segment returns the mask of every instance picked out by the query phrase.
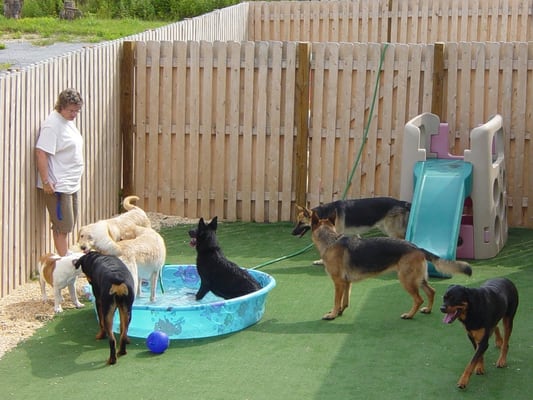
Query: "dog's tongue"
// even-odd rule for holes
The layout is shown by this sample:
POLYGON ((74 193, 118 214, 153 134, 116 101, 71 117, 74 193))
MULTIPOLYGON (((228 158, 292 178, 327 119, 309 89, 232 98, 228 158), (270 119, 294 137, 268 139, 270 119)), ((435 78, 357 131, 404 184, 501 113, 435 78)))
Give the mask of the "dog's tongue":
POLYGON ((190 246, 192 247, 196 247, 197 242, 196 238, 191 238, 190 242, 189 243, 190 246))
POLYGON ((449 324, 453 322, 456 318, 457 312, 451 312, 453 313, 448 313, 444 316, 443 321, 444 323, 449 324))

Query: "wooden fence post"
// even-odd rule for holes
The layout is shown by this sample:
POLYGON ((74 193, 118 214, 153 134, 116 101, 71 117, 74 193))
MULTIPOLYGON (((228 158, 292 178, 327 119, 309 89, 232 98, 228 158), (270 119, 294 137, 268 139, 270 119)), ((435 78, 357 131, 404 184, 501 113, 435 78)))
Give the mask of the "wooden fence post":
POLYGON ((123 153, 123 196, 127 196, 133 194, 134 187, 133 182, 133 174, 134 168, 133 164, 134 156, 133 152, 134 150, 134 125, 133 121, 134 109, 134 95, 133 91, 134 85, 134 64, 135 42, 129 41, 124 41, 122 47, 122 56, 120 64, 120 131, 122 139, 123 153))
POLYGON ((440 119, 443 115, 444 93, 444 59, 445 43, 441 42, 434 43, 433 81, 432 98, 431 111, 432 113, 438 115, 440 119))
POLYGON ((295 204, 299 205, 306 206, 308 163, 309 120, 310 98, 309 84, 310 72, 310 43, 303 43, 298 43, 297 55, 298 53, 298 61, 296 73, 295 107, 296 117, 295 161, 293 174, 295 178, 295 204))

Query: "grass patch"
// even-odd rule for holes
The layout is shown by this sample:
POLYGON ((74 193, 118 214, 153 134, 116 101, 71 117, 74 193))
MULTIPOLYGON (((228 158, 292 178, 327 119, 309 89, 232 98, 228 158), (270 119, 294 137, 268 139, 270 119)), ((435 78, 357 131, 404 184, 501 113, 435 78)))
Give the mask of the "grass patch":
MULTIPOLYGON (((353 399, 375 400, 392 399, 526 399, 533 390, 530 377, 533 373, 531 335, 533 323, 530 313, 533 296, 533 275, 530 268, 533 255, 533 230, 511 229, 507 245, 496 258, 472 262, 474 273, 471 278, 457 275, 450 279, 429 279, 437 292, 434 312, 429 315, 418 314, 410 321, 400 319, 400 314, 411 305, 411 300, 393 275, 385 275, 355 283, 351 297, 352 303, 343 316, 332 321, 322 321, 321 317, 333 304, 333 286, 322 267, 311 264, 319 256, 314 249, 260 269, 276 278, 277 285, 268 296, 265 314, 260 322, 242 331, 220 337, 172 341, 166 353, 155 356, 148 351, 144 340, 132 338, 127 355, 120 358, 115 366, 104 365, 109 353, 107 340, 96 341, 97 321, 91 304, 80 310, 71 309, 59 315, 0 360, 0 385, 3 399, 57 399, 73 393, 80 399, 95 399, 119 393, 121 398, 142 399, 190 398, 195 400, 272 399, 299 399, 320 400, 353 399), (466 391, 459 391, 455 384, 474 351, 458 321, 451 326, 442 323, 442 315, 438 310, 442 294, 451 283, 478 287, 485 279, 505 275, 516 283, 521 297, 510 346, 507 368, 497 369, 494 365, 498 352, 492 339, 486 355, 486 376, 473 375, 466 391)), ((234 222, 220 224, 218 231, 219 242, 227 257, 243 266, 250 267, 296 252, 310 243, 310 234, 301 239, 290 236, 292 223, 263 224, 234 222)), ((167 264, 195 263, 195 250, 189 247, 188 226, 184 225, 161 231, 167 246, 167 264)))
POLYGON ((55 42, 85 42, 94 43, 121 38, 127 36, 163 26, 168 24, 168 22, 156 21, 145 21, 134 19, 121 19, 117 20, 103 19, 97 19, 93 17, 87 17, 70 21, 57 18, 46 17, 32 18, 10 19, 0 16, 0 39, 4 40, 15 39, 23 39, 37 42, 37 44, 49 44, 55 42))

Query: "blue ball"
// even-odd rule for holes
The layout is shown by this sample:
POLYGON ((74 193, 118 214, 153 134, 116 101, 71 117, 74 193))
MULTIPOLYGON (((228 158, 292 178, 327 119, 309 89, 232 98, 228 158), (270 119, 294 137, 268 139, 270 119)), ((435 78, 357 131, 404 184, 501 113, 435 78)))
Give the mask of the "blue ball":
POLYGON ((169 346, 169 338, 165 332, 159 331, 154 331, 147 337, 146 344, 148 348, 152 353, 159 354, 163 353, 169 346))

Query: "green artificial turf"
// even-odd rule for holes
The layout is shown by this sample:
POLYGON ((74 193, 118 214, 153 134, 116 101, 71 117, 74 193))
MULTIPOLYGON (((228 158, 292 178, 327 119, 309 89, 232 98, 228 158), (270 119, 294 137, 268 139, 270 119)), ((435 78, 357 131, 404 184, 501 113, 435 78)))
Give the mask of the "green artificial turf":
MULTIPOLYGON (((333 286, 321 267, 311 265, 318 255, 314 248, 296 256, 263 266, 261 270, 274 276, 278 284, 268 295, 265 315, 259 323, 239 332, 214 338, 191 340, 173 340, 165 353, 156 356, 148 351, 143 340, 133 338, 126 356, 120 357, 116 366, 106 366, 108 343, 93 339, 98 327, 91 304, 81 310, 71 309, 56 317, 0 360, 0 391, 2 399, 116 399, 192 399, 197 400, 326 399, 529 399, 533 390, 533 319, 531 315, 533 296, 533 230, 511 229, 507 246, 496 259, 473 261, 473 277, 455 276, 450 279, 431 278, 431 282, 438 293, 433 314, 419 314, 412 320, 402 320, 399 315, 409 309, 412 301, 392 274, 354 284, 350 306, 343 316, 333 321, 322 321, 320 317, 332 307, 333 286), (522 296, 511 341, 507 369, 494 368, 498 353, 492 342, 486 354, 486 376, 472 376, 467 390, 461 391, 454 385, 474 352, 461 324, 444 325, 438 309, 443 292, 451 282, 476 287, 487 278, 505 275, 515 282, 522 296)), ((301 239, 290 236, 291 224, 221 223, 219 227, 219 241, 227 257, 245 267, 254 267, 274 259, 298 252, 310 243, 310 234, 301 239)), ((162 231, 168 248, 167 264, 195 263, 195 251, 188 246, 187 225, 162 231)))

